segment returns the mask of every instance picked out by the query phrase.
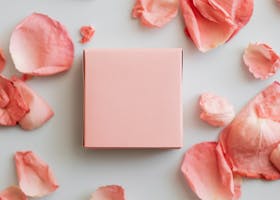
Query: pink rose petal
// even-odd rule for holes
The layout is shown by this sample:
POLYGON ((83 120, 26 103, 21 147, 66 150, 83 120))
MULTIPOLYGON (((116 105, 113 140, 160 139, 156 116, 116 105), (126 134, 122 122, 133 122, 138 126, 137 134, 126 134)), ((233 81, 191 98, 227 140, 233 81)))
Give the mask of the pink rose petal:
POLYGON ((228 199, 226 200, 237 199, 241 195, 240 190, 241 184, 240 179, 234 179, 232 172, 226 161, 222 152, 216 142, 205 142, 193 146, 186 152, 181 166, 181 170, 187 182, 193 191, 200 199, 205 200, 228 199), (235 184, 235 180, 237 181, 235 184))
POLYGON ((163 26, 173 19, 177 15, 178 11, 179 4, 179 0, 136 0, 136 2, 132 11, 132 16, 135 18, 139 18, 141 22, 144 26, 151 27, 161 27, 163 26))
POLYGON ((16 168, 18 177, 19 185, 22 190, 27 196, 34 197, 42 197, 50 194, 56 190, 59 186, 57 184, 54 176, 49 166, 36 155, 32 152, 30 151, 26 151, 28 152, 16 152, 15 157, 16 168))
POLYGON ((280 171, 280 144, 278 144, 276 148, 271 152, 270 156, 270 160, 274 166, 275 167, 279 170, 277 171, 280 171))
POLYGON ((11 186, 7 188, 4 191, 0 192, 0 200, 27 200, 27 198, 25 194, 21 191, 21 189, 15 186, 11 186))
POLYGON ((51 75, 68 70, 71 66, 73 62, 74 52, 74 47, 71 39, 65 27, 58 22, 45 15, 37 13, 34 13, 26 18, 16 27, 12 34, 10 44, 10 52, 16 68, 22 73, 37 76, 44 76, 51 75))
POLYGON ((220 126, 218 127, 224 126, 231 122, 235 115, 234 109, 232 105, 225 98, 209 93, 203 93, 200 98, 199 103, 201 110, 200 118, 211 125, 216 126, 220 126))
POLYGON ((6 58, 5 57, 2 49, 0 49, 0 72, 2 72, 5 66, 6 62, 6 58))
POLYGON ((80 43, 84 43, 82 44, 89 42, 92 38, 93 37, 95 32, 95 28, 92 26, 82 26, 80 29, 80 33, 82 37, 82 40, 81 38, 80 43))
POLYGON ((22 81, 18 79, 14 79, 13 82, 15 87, 17 88, 24 100, 28 105, 30 109, 30 112, 25 115, 19 122, 19 124, 23 129, 28 130, 32 130, 40 127, 44 124, 51 118, 52 118, 54 114, 50 106, 39 96, 30 88, 22 81))
POLYGON ((125 200, 125 194, 124 190, 121 186, 115 185, 108 185, 110 186, 106 186, 100 187, 92 194, 91 199, 92 200, 125 200))
POLYGON ((280 112, 276 112, 280 110, 280 85, 278 82, 274 82, 247 104, 228 126, 221 133, 219 142, 226 157, 234 173, 247 177, 254 178, 262 178, 270 180, 280 179, 280 173, 271 163, 269 157, 273 149, 277 146, 280 141, 280 112))
POLYGON ((264 80, 275 74, 277 69, 280 67, 280 59, 277 53, 275 53, 271 47, 265 44, 259 43, 255 43, 257 44, 249 44, 244 53, 243 58, 245 64, 248 68, 249 70, 254 76, 256 78, 264 80))
POLYGON ((19 92, 14 86, 12 82, 4 77, 4 76, 0 75, 0 125, 7 126, 15 126, 26 114, 29 110, 28 106, 19 92))

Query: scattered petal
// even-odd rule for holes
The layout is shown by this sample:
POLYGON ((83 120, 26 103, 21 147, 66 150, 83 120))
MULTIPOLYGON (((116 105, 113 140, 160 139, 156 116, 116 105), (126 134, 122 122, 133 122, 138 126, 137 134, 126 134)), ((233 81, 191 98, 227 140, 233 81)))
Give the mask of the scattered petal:
POLYGON ((0 192, 0 200, 27 200, 27 198, 25 194, 21 191, 21 189, 15 186, 11 186, 7 188, 4 191, 0 192))
POLYGON ((0 125, 7 126, 15 126, 26 114, 29 110, 29 109, 23 98, 19 92, 14 86, 12 82, 4 77, 4 76, 0 75, 0 125))
POLYGON ((186 152, 181 166, 181 170, 187 182, 193 191, 200 199, 205 200, 214 200, 219 199, 232 200, 240 196, 240 180, 235 187, 235 180, 233 176, 232 172, 225 159, 223 153, 219 149, 216 142, 205 142, 193 146, 186 152))
POLYGON ((92 38, 93 37, 95 32, 95 28, 92 26, 83 26, 82 28, 81 26, 80 33, 82 37, 82 40, 81 38, 80 43, 84 43, 82 44, 89 42, 92 38))
POLYGON ((277 171, 280 171, 280 144, 278 144, 276 148, 271 152, 270 156, 270 160, 274 166, 275 167, 279 170, 277 171))
POLYGON ((92 194, 91 199, 92 200, 125 200, 125 194, 124 190, 121 186, 115 185, 108 185, 110 186, 106 186, 100 187, 92 194))
POLYGON ((262 178, 270 180, 280 179, 280 172, 271 164, 269 156, 274 148, 276 147, 280 140, 280 111, 279 113, 280 105, 280 83, 275 82, 269 86, 248 103, 228 126, 221 133, 219 142, 220 142, 222 149, 234 173, 251 178, 262 178))
POLYGON ((151 27, 162 27, 174 18, 175 18, 178 12, 179 4, 179 0, 136 0, 136 2, 132 11, 132 16, 135 18, 139 18, 141 22, 144 26, 151 27))
POLYGON ((14 79, 13 82, 15 87, 17 88, 24 100, 28 105, 30 109, 30 112, 25 115, 19 122, 19 124, 23 129, 28 130, 32 130, 40 127, 48 121, 54 114, 50 106, 39 96, 30 88, 26 85, 26 83, 19 79, 14 79))
POLYGON ((53 174, 49 166, 36 155, 32 152, 30 151, 26 151, 28 152, 16 152, 15 157, 16 168, 18 177, 19 185, 22 190, 27 196, 34 197, 42 197, 48 195, 53 192, 59 187, 57 184, 53 174))
POLYGON ((6 63, 6 59, 2 50, 1 48, 0 50, 0 72, 2 72, 4 68, 6 63))
POLYGON ((205 121, 211 125, 221 127, 226 125, 231 122, 235 115, 234 109, 232 105, 225 98, 209 93, 203 93, 200 98, 199 103, 201 110, 200 118, 205 121))
POLYGON ((37 76, 44 76, 51 75, 68 70, 71 66, 73 62, 74 52, 74 47, 71 39, 65 27, 58 22, 45 15, 37 13, 35 13, 25 18, 15 29, 12 34, 10 44, 10 52, 16 68, 22 73, 37 76))
POLYGON ((265 44, 261 43, 258 43, 254 44, 249 44, 244 53, 243 58, 245 64, 248 68, 249 70, 254 76, 256 78, 264 80, 275 74, 277 69, 280 67, 280 59, 277 53, 269 46, 265 44))

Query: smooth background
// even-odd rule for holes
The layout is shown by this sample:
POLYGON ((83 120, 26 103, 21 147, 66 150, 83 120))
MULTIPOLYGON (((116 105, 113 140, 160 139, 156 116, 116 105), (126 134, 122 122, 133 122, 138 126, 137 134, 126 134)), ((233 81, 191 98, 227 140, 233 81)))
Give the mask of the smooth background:
MULTIPOLYGON (((179 16, 164 28, 158 29, 149 29, 141 27, 137 20, 132 20, 130 16, 134 0, 10 0, 6 1, 1 0, 0 9, 0 47, 4 49, 8 59, 7 67, 4 72, 5 75, 12 75, 16 72, 14 68, 8 53, 9 38, 14 27, 25 17, 33 12, 40 12, 45 13, 58 20, 68 28, 75 44, 75 62, 72 69, 66 73, 46 78, 35 78, 27 83, 48 101, 55 111, 55 116, 43 128, 30 132, 26 132, 17 127, 9 128, 0 128, 0 188, 3 189, 8 186, 17 183, 13 158, 13 154, 18 150, 32 150, 49 163, 56 175, 61 187, 52 195, 43 199, 52 200, 87 200, 92 192, 99 186, 109 184, 119 184, 125 187, 127 200, 198 200, 184 182, 179 171, 179 166, 184 152, 195 143, 217 139, 220 129, 210 127, 199 119, 199 112, 197 104, 198 97, 202 92, 211 91, 228 98, 238 110, 252 97, 262 89, 275 80, 280 78, 280 73, 266 81, 254 80, 242 63, 241 57, 244 49, 250 42, 265 42, 271 45, 280 54, 280 9, 273 0, 256 0, 254 14, 249 24, 227 44, 208 53, 200 53, 194 46, 191 41, 184 36, 181 16, 179 16), (83 149, 82 144, 83 121, 82 108, 83 103, 82 70, 82 49, 88 47, 182 47, 184 51, 183 101, 184 105, 184 147, 180 150, 108 150, 96 151, 83 149), (92 42, 87 45, 78 44, 80 26, 91 24, 96 27, 96 33, 92 42)), ((263 182, 258 180, 244 181, 242 188, 242 200, 248 200, 279 199, 280 191, 280 181, 270 182, 263 182)))

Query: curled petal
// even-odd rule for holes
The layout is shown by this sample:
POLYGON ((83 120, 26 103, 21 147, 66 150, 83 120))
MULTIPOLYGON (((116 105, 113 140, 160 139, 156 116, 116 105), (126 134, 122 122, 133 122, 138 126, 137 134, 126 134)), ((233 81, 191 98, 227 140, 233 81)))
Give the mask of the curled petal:
POLYGON ((133 18, 139 18, 141 22, 144 26, 151 27, 161 27, 163 26, 173 19, 177 15, 179 6, 179 0, 136 0, 132 13, 133 18))
POLYGON ((92 26, 84 26, 80 28, 80 33, 82 37, 83 38, 79 41, 82 43, 86 43, 90 41, 94 35, 95 31, 95 28, 92 26))
POLYGON ((15 186, 11 186, 7 188, 4 191, 0 192, 0 200, 27 200, 27 198, 25 194, 21 191, 21 189, 15 186))
POLYGON ((250 72, 254 75, 255 78, 258 78, 263 80, 268 78, 276 73, 276 71, 280 66, 280 59, 277 53, 275 53, 273 49, 269 46, 265 44, 257 43, 255 44, 249 44, 244 53, 243 58, 245 64, 248 68, 250 72))
POLYGON ((22 73, 37 76, 45 76, 54 74, 68 70, 71 66, 73 62, 74 52, 74 47, 71 39, 65 27, 57 21, 56 21, 45 15, 37 13, 34 13, 23 20, 15 29, 12 34, 10 42, 10 52, 16 68, 22 73))
POLYGON ((0 72, 2 72, 4 68, 6 63, 6 59, 2 50, 1 48, 0 50, 0 72))
POLYGON ((280 171, 280 145, 279 143, 275 149, 274 148, 270 155, 270 160, 275 167, 280 171))
POLYGON ((28 152, 17 152, 15 155, 15 159, 16 167, 18 178, 19 185, 22 190, 27 196, 34 197, 42 197, 48 195, 53 192, 59 187, 56 182, 55 178, 49 166, 37 156, 37 155, 30 151, 26 151, 28 152))
POLYGON ((110 186, 106 186, 100 187, 92 194, 91 199, 92 200, 125 200, 125 194, 124 190, 121 186, 115 185, 108 185, 110 186))

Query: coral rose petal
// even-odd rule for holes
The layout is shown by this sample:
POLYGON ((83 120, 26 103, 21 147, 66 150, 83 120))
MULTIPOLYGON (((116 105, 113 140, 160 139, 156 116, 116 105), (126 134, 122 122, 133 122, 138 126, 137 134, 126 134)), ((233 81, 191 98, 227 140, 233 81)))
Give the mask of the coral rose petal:
POLYGON ((0 192, 0 200, 27 200, 27 198, 25 194, 21 191, 21 189, 15 186, 11 186, 7 188, 4 191, 0 192))
POLYGON ((17 88, 24 100, 28 105, 30 109, 30 112, 25 115, 19 122, 19 124, 22 128, 26 130, 30 130, 35 129, 40 127, 48 121, 54 114, 50 106, 39 96, 30 88, 28 87, 26 83, 18 79, 14 79, 13 82, 15 87, 17 88))
POLYGON ((16 167, 18 178, 19 185, 22 190, 27 196, 34 197, 42 197, 50 194, 56 190, 59 186, 57 184, 53 174, 49 166, 36 155, 32 152, 30 151, 26 151, 28 152, 17 152, 15 155, 15 159, 16 167))
POLYGON ((54 74, 68 70, 71 66, 73 62, 74 52, 74 47, 71 39, 65 27, 58 22, 45 15, 37 13, 34 13, 23 20, 15 29, 12 34, 10 42, 10 52, 16 68, 22 73, 37 76, 45 76, 54 74))
POLYGON ((7 126, 15 126, 26 114, 29 110, 28 106, 19 92, 14 86, 12 82, 4 77, 4 76, 0 75, 0 125, 7 126))
POLYGON ((235 115, 234 109, 232 105, 225 98, 209 93, 203 93, 200 98, 199 103, 201 110, 200 118, 211 125, 216 126, 220 126, 218 127, 224 126, 231 122, 235 115))
POLYGON ((95 28, 92 26, 84 26, 80 28, 80 33, 82 37, 82 40, 81 38, 80 43, 84 43, 82 44, 89 42, 92 38, 93 37, 95 32, 95 28))
POLYGON ((269 157, 273 149, 277 146, 280 141, 280 130, 279 113, 274 113, 271 109, 279 110, 280 106, 279 95, 280 97, 280 85, 278 82, 274 82, 247 104, 228 126, 221 133, 219 142, 226 157, 234 173, 251 178, 263 178, 269 180, 280 179, 280 173, 272 164, 269 157))
POLYGON ((275 167, 280 171, 280 144, 278 144, 276 148, 271 152, 270 156, 270 160, 275 167))
MULTIPOLYGON (((181 170, 187 182, 193 191, 200 199, 205 200, 211 200, 222 199, 229 200, 234 199, 240 195, 240 191, 235 190, 235 185, 233 174, 224 157, 223 152, 219 150, 216 142, 205 142, 193 146, 186 152, 181 166, 181 170), (239 192, 235 195, 235 191, 239 192)), ((240 181, 236 187, 236 188, 240 188, 240 181)))
POLYGON ((173 19, 177 15, 179 6, 179 0, 136 0, 132 13, 133 18, 139 18, 141 22, 144 26, 151 27, 161 27, 163 26, 173 19))
POLYGON ((6 59, 2 50, 1 48, 0 50, 0 72, 2 72, 4 68, 6 63, 6 59))
POLYGON ((115 185, 108 185, 110 186, 106 186, 100 187, 92 194, 91 199, 92 200, 125 200, 125 194, 124 190, 121 186, 115 185))
POLYGON ((271 47, 265 44, 257 43, 255 44, 250 44, 246 49, 244 53, 243 58, 245 64, 248 68, 250 72, 254 75, 255 78, 258 78, 263 80, 268 78, 276 73, 276 71, 280 66, 280 60, 279 56, 275 53, 271 47))

